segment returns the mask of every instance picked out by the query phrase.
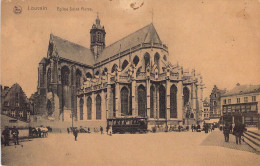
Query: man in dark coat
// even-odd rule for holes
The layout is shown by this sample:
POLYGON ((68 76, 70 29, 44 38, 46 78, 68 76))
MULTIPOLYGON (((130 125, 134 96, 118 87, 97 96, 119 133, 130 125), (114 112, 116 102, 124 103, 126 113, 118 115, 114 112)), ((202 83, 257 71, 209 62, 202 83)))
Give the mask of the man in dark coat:
POLYGON ((77 128, 73 128, 73 134, 75 138, 75 141, 77 141, 78 132, 77 128))
POLYGON ((103 133, 103 127, 101 125, 100 128, 101 136, 103 133))
POLYGON ((38 128, 38 137, 41 137, 41 130, 42 129, 38 128))
POLYGON ((237 143, 241 144, 241 135, 242 137, 244 130, 245 132, 245 126, 244 125, 240 123, 236 123, 234 128, 233 131, 233 132, 236 137, 236 144, 239 144, 237 143))
POLYGON ((19 145, 19 132, 17 128, 15 127, 17 126, 14 126, 11 133, 13 136, 14 141, 15 145, 19 145))
POLYGON ((225 142, 229 142, 229 137, 230 129, 230 125, 227 123, 226 123, 223 128, 223 132, 225 140, 225 142))
POLYGON ((10 135, 10 131, 8 127, 9 126, 5 126, 5 128, 2 133, 2 134, 4 137, 4 144, 5 146, 9 146, 10 135))

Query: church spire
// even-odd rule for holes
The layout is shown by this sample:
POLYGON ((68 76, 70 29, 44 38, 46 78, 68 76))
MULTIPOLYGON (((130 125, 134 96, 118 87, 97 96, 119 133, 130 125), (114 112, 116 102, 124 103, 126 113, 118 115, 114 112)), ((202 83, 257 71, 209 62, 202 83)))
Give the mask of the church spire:
POLYGON ((96 25, 100 25, 99 13, 97 12, 96 25))

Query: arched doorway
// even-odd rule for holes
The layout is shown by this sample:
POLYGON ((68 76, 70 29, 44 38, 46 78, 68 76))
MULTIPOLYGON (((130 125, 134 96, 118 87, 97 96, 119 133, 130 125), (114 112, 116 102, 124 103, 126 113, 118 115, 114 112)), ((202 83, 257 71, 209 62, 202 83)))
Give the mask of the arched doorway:
POLYGON ((138 116, 142 116, 143 117, 147 115, 146 112, 146 90, 144 86, 142 85, 141 84, 138 88, 138 116))
POLYGON ((96 119, 99 120, 101 119, 101 96, 98 94, 96 98, 96 119))
POLYGON ((154 86, 151 86, 150 91, 150 118, 154 118, 154 104, 155 90, 154 86))
POLYGON ((189 99, 190 93, 188 88, 186 87, 183 88, 184 102, 184 106, 185 106, 189 103, 189 99))
POLYGON ((84 101, 81 97, 80 101, 79 106, 80 104, 80 120, 83 120, 83 109, 84 101))
POLYGON ((164 86, 162 84, 159 88, 159 118, 165 118, 166 116, 166 91, 164 86))
POLYGON ((174 85, 172 85, 170 89, 170 118, 177 118, 177 87, 174 85))
POLYGON ((129 106, 128 99, 129 92, 127 88, 125 87, 124 86, 121 90, 121 114, 122 116, 129 115, 129 109, 128 111, 129 106))
POLYGON ((90 120, 92 119, 92 101, 91 97, 88 97, 87 102, 87 119, 90 120))

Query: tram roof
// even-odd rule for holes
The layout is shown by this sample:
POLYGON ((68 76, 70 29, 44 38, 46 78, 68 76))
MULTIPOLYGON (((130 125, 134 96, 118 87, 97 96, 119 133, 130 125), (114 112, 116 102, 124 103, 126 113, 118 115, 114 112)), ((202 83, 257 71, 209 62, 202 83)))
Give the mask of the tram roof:
POLYGON ((137 116, 139 117, 132 117, 129 116, 125 117, 119 117, 109 118, 106 120, 127 120, 140 119, 147 119, 147 117, 143 117, 137 116))

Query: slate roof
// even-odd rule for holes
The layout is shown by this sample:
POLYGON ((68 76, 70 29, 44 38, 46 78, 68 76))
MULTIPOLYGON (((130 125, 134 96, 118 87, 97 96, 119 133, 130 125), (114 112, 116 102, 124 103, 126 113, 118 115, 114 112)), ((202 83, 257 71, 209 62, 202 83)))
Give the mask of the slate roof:
POLYGON ((50 41, 53 41, 54 45, 55 46, 59 56, 63 58, 84 64, 93 66, 94 64, 102 61, 108 58, 133 47, 139 45, 137 44, 146 43, 155 43, 162 44, 158 34, 155 29, 153 24, 152 23, 132 33, 118 41, 106 47, 96 61, 95 62, 94 56, 90 49, 89 49, 77 44, 61 38, 52 34, 51 33, 50 41))
POLYGON ((138 45, 138 44, 143 43, 157 43, 162 44, 161 40, 160 40, 159 36, 156 31, 154 26, 152 23, 132 33, 118 41, 108 46, 104 49, 102 53, 97 60, 97 62, 100 62, 114 55, 118 54, 118 53, 126 50, 138 45))
POLYGON ((88 65, 94 65, 95 61, 94 59, 94 55, 92 54, 91 50, 75 43, 69 41, 61 38, 52 34, 51 33, 51 37, 53 41, 59 56, 66 59, 74 61, 80 63, 88 65))
POLYGON ((234 95, 245 94, 257 92, 260 92, 260 85, 241 85, 237 86, 224 94, 221 96, 229 96, 234 95))

